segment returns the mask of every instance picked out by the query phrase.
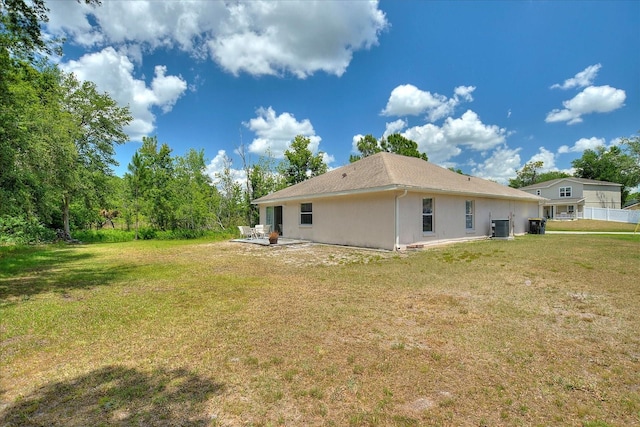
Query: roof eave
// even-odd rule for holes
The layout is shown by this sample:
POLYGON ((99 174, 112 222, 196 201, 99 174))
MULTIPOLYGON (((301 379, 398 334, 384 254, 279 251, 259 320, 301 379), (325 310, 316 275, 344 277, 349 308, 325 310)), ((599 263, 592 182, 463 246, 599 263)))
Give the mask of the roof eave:
POLYGON ((308 200, 353 195, 384 192, 398 190, 405 190, 417 192, 443 194, 448 194, 462 196, 467 196, 491 198, 497 199, 530 201, 535 202, 545 201, 548 199, 527 193, 527 196, 518 196, 494 194, 489 194, 481 192, 467 191, 462 191, 438 188, 431 188, 403 185, 392 185, 353 190, 349 190, 317 194, 313 194, 300 196, 280 197, 261 201, 258 198, 250 203, 255 204, 271 204, 301 200, 308 200))
POLYGON ((290 201, 303 200, 307 200, 323 198, 336 197, 359 194, 375 193, 380 192, 396 190, 398 188, 394 184, 389 186, 375 187, 369 188, 322 193, 284 197, 278 197, 261 201, 262 198, 253 200, 251 204, 270 204, 290 201))

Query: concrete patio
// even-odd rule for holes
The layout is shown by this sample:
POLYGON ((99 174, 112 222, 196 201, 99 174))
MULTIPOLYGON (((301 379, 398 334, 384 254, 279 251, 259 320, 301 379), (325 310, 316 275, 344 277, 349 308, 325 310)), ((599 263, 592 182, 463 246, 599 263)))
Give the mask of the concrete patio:
POLYGON ((278 242, 274 244, 270 244, 268 238, 240 238, 232 239, 231 242, 245 243, 249 243, 264 246, 273 246, 271 247, 283 246, 299 244, 310 243, 307 241, 294 239, 290 239, 279 237, 278 242))

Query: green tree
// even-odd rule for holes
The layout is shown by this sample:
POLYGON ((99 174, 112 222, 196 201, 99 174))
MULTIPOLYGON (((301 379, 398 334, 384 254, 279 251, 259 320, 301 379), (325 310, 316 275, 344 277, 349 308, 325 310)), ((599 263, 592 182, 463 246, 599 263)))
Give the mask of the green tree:
POLYGON ((246 210, 247 206, 244 202, 242 186, 234 177, 231 169, 232 163, 231 159, 225 155, 223 162, 223 171, 216 174, 217 180, 215 184, 220 194, 220 198, 215 205, 216 220, 222 229, 230 229, 239 224, 243 224, 247 217, 246 210))
POLYGON ((573 176, 565 172, 559 171, 549 171, 538 174, 536 181, 536 183, 537 183, 568 177, 573 176))
POLYGON ((375 137, 370 134, 363 137, 358 141, 357 145, 360 155, 350 155, 350 162, 354 162, 368 156, 381 152, 389 152, 410 157, 416 157, 428 161, 428 157, 425 153, 421 153, 418 149, 418 143, 407 138, 398 133, 389 135, 387 138, 382 138, 379 142, 375 137))
POLYGON ((73 126, 70 115, 61 108, 60 72, 54 67, 45 67, 39 70, 25 62, 18 62, 12 70, 9 81, 1 82, 7 87, 11 108, 0 109, 1 122, 0 129, 0 208, 0 215, 22 215, 30 218, 35 217, 48 223, 60 213, 60 189, 62 182, 58 165, 68 163, 75 155, 75 149, 68 130, 73 126))
POLYGON ((384 138, 379 142, 384 151, 406 156, 411 157, 416 157, 428 161, 428 156, 424 153, 419 152, 417 143, 397 133, 389 135, 385 140, 384 138))
POLYGON ((535 161, 533 162, 529 162, 524 165, 522 169, 518 170, 516 178, 509 179, 509 186, 513 188, 519 188, 555 179, 568 177, 572 175, 559 171, 555 171, 539 172, 544 166, 544 161, 535 161))
POLYGON ((509 179, 509 186, 513 188, 519 188, 534 184, 535 184, 539 171, 544 165, 543 161, 537 161, 533 162, 529 162, 524 165, 522 169, 518 170, 516 178, 512 179, 509 179))
POLYGON ((627 154, 634 158, 637 164, 640 165, 640 136, 629 137, 624 137, 620 139, 620 146, 626 150, 627 154))
MULTIPOLYGON (((42 34, 42 24, 48 22, 48 10, 44 0, 0 0, 0 49, 5 49, 13 55, 20 56, 31 56, 40 51, 48 53, 52 51, 52 43, 56 44, 57 40, 46 39, 42 34)), ((83 2, 87 4, 97 5, 101 4, 100 0, 76 0, 80 3, 83 2)))
MULTIPOLYGON (((95 169, 85 177, 85 164, 79 165, 87 151, 95 152, 90 146, 95 143, 96 138, 83 146, 87 150, 82 151, 82 132, 92 126, 83 127, 78 123, 75 106, 72 102, 81 91, 66 86, 67 78, 41 54, 59 50, 59 41, 42 36, 41 25, 48 20, 45 0, 0 0, 0 153, 0 213, 12 215, 17 214, 50 222, 62 212, 65 231, 69 236, 70 191, 81 189, 80 183, 87 188, 94 188, 104 177, 95 169), (63 198, 62 194, 68 195, 61 207, 59 201, 63 198)), ((92 198, 84 188, 85 203, 100 194, 95 191, 92 198)), ((88 4, 99 4, 99 0, 84 0, 88 4)), ((97 147, 98 152, 105 147, 97 147)))
POLYGON ((203 150, 190 149, 184 157, 176 157, 175 162, 175 178, 173 182, 175 189, 173 193, 176 197, 175 209, 176 223, 178 229, 201 231, 210 227, 213 217, 213 207, 211 203, 214 196, 215 187, 213 187, 211 178, 206 173, 206 164, 203 150))
MULTIPOLYGON (((131 215, 134 219, 135 235, 135 240, 139 240, 139 220, 141 209, 141 205, 144 200, 144 192, 146 188, 146 182, 148 181, 147 170, 144 166, 142 158, 137 150, 133 156, 131 161, 128 166, 128 173, 125 174, 125 180, 128 191, 129 199, 131 202, 131 215)), ((129 212, 126 213, 128 219, 129 212)))
POLYGON ((575 176, 584 178, 618 183, 622 185, 622 193, 621 197, 622 205, 624 205, 631 189, 640 183, 640 163, 636 157, 634 152, 635 142, 627 143, 626 139, 624 144, 607 148, 602 146, 598 147, 594 150, 589 149, 584 151, 582 157, 573 161, 572 165, 575 169, 575 176))
POLYGON ((357 148, 361 155, 350 155, 350 162, 352 163, 362 158, 367 157, 382 151, 382 149, 377 139, 371 134, 367 134, 359 139, 357 143, 357 148))
POLYGON ((327 166, 323 159, 323 152, 314 155, 308 147, 310 143, 310 139, 301 135, 295 137, 290 146, 285 152, 285 161, 283 165, 283 174, 288 185, 293 185, 301 182, 309 178, 324 174, 327 170, 327 166))
POLYGON ((65 236, 70 237, 70 205, 73 197, 82 196, 88 209, 100 210, 101 195, 108 191, 106 177, 113 174, 111 167, 116 166, 115 153, 115 145, 124 143, 129 139, 123 129, 132 119, 128 107, 121 107, 106 93, 100 93, 93 82, 80 82, 71 74, 65 76, 61 84, 63 90, 62 109, 71 115, 72 125, 68 130, 75 147, 75 157, 68 164, 58 164, 62 175, 63 224, 65 236), (92 203, 95 199, 99 204, 92 203))
POLYGON ((170 184, 174 178, 174 160, 171 155, 172 149, 164 142, 158 149, 158 143, 156 135, 151 137, 143 137, 142 146, 138 151, 142 161, 142 168, 145 169, 143 185, 143 192, 145 201, 142 205, 146 216, 154 228, 161 230, 171 229, 173 227, 175 218, 174 213, 174 193, 175 187, 171 186, 170 184))

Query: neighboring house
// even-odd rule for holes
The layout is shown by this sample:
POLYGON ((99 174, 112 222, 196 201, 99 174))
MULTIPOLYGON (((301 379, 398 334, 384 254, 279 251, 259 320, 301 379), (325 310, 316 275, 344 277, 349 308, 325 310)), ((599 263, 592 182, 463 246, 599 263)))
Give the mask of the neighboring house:
POLYGON ((571 177, 567 177, 538 183, 520 188, 520 190, 549 199, 543 204, 543 216, 550 219, 573 219, 582 217, 585 207, 591 207, 621 209, 621 184, 603 181, 571 177))
POLYGON ((637 203, 633 203, 627 206, 623 207, 623 209, 628 210, 640 210, 640 202, 635 202, 637 203))
POLYGON ((259 206, 261 222, 272 226, 286 237, 324 243, 386 249, 403 249, 410 245, 424 245, 439 242, 485 238, 492 235, 492 224, 506 225, 508 235, 523 234, 529 230, 528 218, 540 216, 539 206, 544 200, 537 196, 489 181, 456 173, 420 159, 382 152, 252 201, 259 206))

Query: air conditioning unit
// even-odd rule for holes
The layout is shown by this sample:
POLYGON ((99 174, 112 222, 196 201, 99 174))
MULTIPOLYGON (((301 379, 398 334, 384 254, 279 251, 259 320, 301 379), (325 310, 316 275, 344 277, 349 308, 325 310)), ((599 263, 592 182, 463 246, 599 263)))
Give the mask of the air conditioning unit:
POLYGON ((510 232, 510 223, 509 219, 494 219, 491 224, 492 228, 492 237, 497 238, 509 238, 510 232))

